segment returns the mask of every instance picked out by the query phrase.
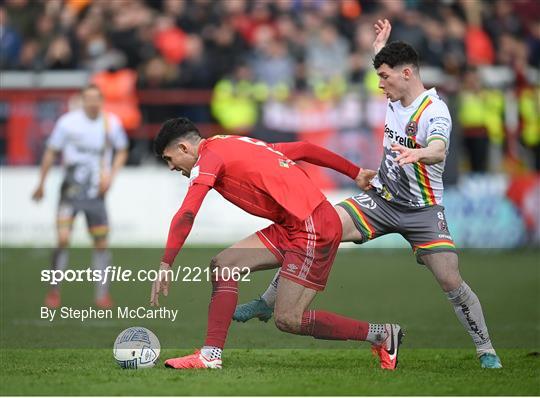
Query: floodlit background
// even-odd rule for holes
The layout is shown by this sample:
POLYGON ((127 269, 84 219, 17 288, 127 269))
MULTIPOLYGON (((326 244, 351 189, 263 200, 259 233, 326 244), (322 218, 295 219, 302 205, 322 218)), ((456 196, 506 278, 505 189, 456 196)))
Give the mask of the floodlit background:
MULTIPOLYGON (((421 74, 427 88, 435 86, 450 107, 454 124, 445 175, 445 203, 451 231, 460 247, 516 247, 539 243, 540 161, 539 82, 540 46, 540 2, 533 0, 496 1, 362 0, 232 0, 222 1, 200 0, 5 0, 0 3, 0 159, 2 175, 2 241, 9 245, 54 245, 54 217, 62 170, 53 170, 48 181, 45 201, 37 206, 29 198, 38 180, 38 166, 46 140, 58 116, 77 105, 77 90, 92 81, 102 88, 107 110, 119 115, 130 137, 129 166, 121 172, 108 198, 112 245, 163 245, 170 219, 186 191, 186 179, 170 172, 151 154, 151 139, 164 119, 182 115, 196 121, 205 136, 221 133, 244 134, 270 141, 308 140, 342 154, 363 167, 377 168, 380 161, 386 101, 377 88, 377 78, 372 67, 373 23, 379 18, 388 18, 393 26, 391 40, 406 40, 418 50, 422 63, 421 74)), ((189 243, 229 243, 267 224, 229 206, 217 195, 211 195, 203 207, 189 243)), ((308 172, 334 203, 355 191, 350 180, 331 171, 307 166, 308 172)), ((89 243, 82 219, 75 231, 74 244, 85 246, 89 243)), ((380 239, 372 245, 407 246, 399 236, 380 239)))

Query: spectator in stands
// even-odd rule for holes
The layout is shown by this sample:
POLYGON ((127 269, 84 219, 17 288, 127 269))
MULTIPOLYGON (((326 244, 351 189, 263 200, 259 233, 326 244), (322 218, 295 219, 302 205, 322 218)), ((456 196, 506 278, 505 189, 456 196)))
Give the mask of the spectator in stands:
POLYGON ((208 47, 210 62, 214 67, 215 79, 219 79, 232 73, 235 68, 241 63, 244 62, 245 54, 248 48, 246 43, 240 35, 236 32, 231 24, 227 22, 222 22, 211 29, 210 38, 208 43, 208 47))
POLYGON ((39 43, 35 40, 29 40, 25 41, 21 51, 18 65, 16 69, 27 71, 32 71, 37 69, 41 69, 41 66, 39 54, 39 43))
POLYGON ((529 53, 529 64, 532 66, 536 66, 540 65, 540 20, 530 23, 530 34, 527 40, 528 49, 529 53))
POLYGON ((8 16, 5 8, 0 6, 0 69, 15 67, 18 63, 22 44, 22 38, 15 28, 9 23, 8 16))
POLYGON ((138 129, 141 124, 141 113, 138 104, 138 98, 136 93, 137 75, 135 71, 124 67, 125 63, 119 59, 109 64, 107 69, 94 74, 92 78, 92 83, 96 85, 100 90, 103 96, 104 110, 113 113, 119 117, 125 130, 127 131, 130 142, 130 155, 128 159, 128 164, 139 164, 142 156, 141 152, 146 145, 146 137, 140 137, 138 129))
POLYGON ((36 37, 36 22, 39 18, 40 14, 42 14, 42 5, 36 1, 28 0, 5 0, 4 3, 5 8, 4 9, 7 14, 11 26, 16 28, 17 32, 25 39, 28 40, 36 37))
POLYGON ((44 67, 47 69, 56 70, 73 69, 76 64, 69 42, 66 37, 62 36, 57 36, 53 40, 48 48, 44 58, 44 67))
POLYGON ((180 84, 182 87, 196 89, 211 89, 216 82, 213 71, 213 66, 204 47, 204 44, 199 35, 188 35, 186 42, 186 54, 180 66, 180 84))
POLYGON ((285 86, 286 89, 292 89, 294 86, 295 68, 294 61, 289 55, 285 43, 270 36, 262 37, 263 29, 259 29, 258 36, 259 34, 258 42, 253 54, 252 63, 252 67, 256 81, 263 83, 271 89, 278 86, 285 86))
POLYGON ((372 70, 372 65, 373 55, 372 44, 375 38, 375 37, 371 21, 364 19, 357 23, 353 43, 353 50, 350 56, 350 68, 351 80, 358 83, 362 82, 366 73, 367 72, 372 70))
POLYGON ((349 46, 345 39, 339 34, 334 26, 328 23, 324 23, 318 35, 309 39, 306 46, 306 74, 311 85, 315 87, 321 84, 342 85, 347 81, 348 69, 348 60, 349 46))
POLYGON ((253 73, 247 64, 241 64, 236 67, 232 76, 221 79, 215 86, 211 103, 211 110, 214 117, 224 128, 237 134, 247 131, 253 127, 257 121, 258 115, 257 90, 257 86, 253 80, 253 73))
MULTIPOLYGON (((376 77, 371 71, 371 50, 372 25, 383 12, 393 23, 392 39, 406 40, 419 49, 422 63, 439 68, 446 74, 445 87, 455 93, 464 70, 471 65, 504 65, 524 76, 530 76, 526 69, 540 64, 540 2, 536 0, 453 1, 419 0, 299 0, 223 1, 201 0, 129 0, 0 0, 0 67, 28 70, 76 69, 107 73, 113 64, 121 64, 140 73, 140 87, 205 89, 216 86, 215 98, 228 91, 229 83, 235 88, 232 96, 248 109, 246 120, 252 120, 262 99, 271 97, 283 99, 296 90, 307 90, 318 99, 335 99, 356 87, 346 83, 352 82, 365 88, 361 91, 371 96, 376 95, 370 88, 376 77), (245 68, 246 63, 252 67, 255 81, 240 79, 243 83, 237 87, 237 78, 229 78, 245 68)), ((185 112, 190 105, 177 108, 175 112, 185 112)), ((228 127, 238 122, 224 121, 228 127)), ((226 120, 220 112, 219 120, 226 120)))
POLYGON ((466 149, 471 171, 485 173, 488 169, 488 157, 490 146, 490 142, 500 147, 504 139, 503 114, 503 101, 502 94, 494 90, 488 90, 483 87, 481 79, 476 68, 469 68, 465 73, 463 79, 463 85, 459 95, 458 115, 458 119, 461 124, 463 129, 464 143, 466 149))
POLYGON ((156 22, 156 31, 154 37, 154 45, 165 59, 169 62, 175 64, 181 63, 185 56, 186 50, 187 35, 180 28, 176 26, 173 18, 168 16, 159 16, 156 22))

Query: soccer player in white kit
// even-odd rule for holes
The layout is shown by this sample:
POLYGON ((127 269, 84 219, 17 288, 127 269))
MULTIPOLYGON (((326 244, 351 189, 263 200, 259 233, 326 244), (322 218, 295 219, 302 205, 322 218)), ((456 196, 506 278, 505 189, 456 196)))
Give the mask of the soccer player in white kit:
MULTIPOLYGON (((68 112, 59 118, 48 141, 46 149, 42 159, 39 183, 32 196, 36 202, 44 197, 44 187, 47 175, 57 156, 61 151, 65 173, 60 192, 60 200, 57 212, 57 246, 52 258, 52 268, 58 270, 64 270, 68 265, 68 250, 74 218, 79 211, 85 214, 88 230, 93 239, 94 248, 92 262, 94 269, 104 270, 109 264, 111 259, 107 239, 109 228, 105 202, 105 195, 117 173, 126 162, 128 154, 128 141, 122 125, 118 117, 102 110, 103 100, 101 92, 97 86, 91 85, 84 88, 81 93, 82 108, 68 112)), ((108 292, 108 284, 97 283, 95 299, 97 307, 108 308, 112 307, 112 301, 108 292)), ((57 285, 49 290, 44 303, 51 308, 58 308, 61 302, 59 289, 57 285)))
MULTIPOLYGON (((379 85, 388 99, 384 137, 384 152, 381 164, 369 186, 358 185, 365 191, 339 203, 336 207, 342 222, 343 232, 342 241, 353 241, 361 243, 389 233, 399 233, 410 243, 418 262, 427 266, 433 274, 452 305, 458 318, 471 337, 476 347, 478 357, 483 368, 502 368, 501 362, 492 345, 478 297, 462 279, 459 270, 456 250, 447 225, 442 205, 443 187, 442 177, 452 124, 447 106, 438 96, 435 89, 426 90, 420 78, 417 52, 409 45, 400 41, 386 44, 392 28, 388 20, 379 20, 375 26, 376 33, 374 66, 379 77, 379 85)), ((262 297, 237 307, 234 319, 243 322, 254 317, 267 321, 271 315, 275 290, 279 281, 277 274, 262 297)))

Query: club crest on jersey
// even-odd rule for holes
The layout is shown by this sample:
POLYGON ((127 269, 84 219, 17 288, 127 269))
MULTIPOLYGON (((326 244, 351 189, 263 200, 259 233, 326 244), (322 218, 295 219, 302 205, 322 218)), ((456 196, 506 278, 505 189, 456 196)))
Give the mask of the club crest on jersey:
POLYGON ((418 125, 416 121, 412 120, 407 125, 405 130, 408 137, 409 136, 415 136, 418 130, 418 125))

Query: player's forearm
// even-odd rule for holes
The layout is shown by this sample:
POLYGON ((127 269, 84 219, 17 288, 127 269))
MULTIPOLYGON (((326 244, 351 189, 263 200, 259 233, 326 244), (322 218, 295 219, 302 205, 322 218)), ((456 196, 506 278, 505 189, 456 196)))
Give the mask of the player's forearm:
POLYGON ((117 151, 114 157, 111 169, 111 178, 114 178, 120 169, 126 164, 128 157, 128 149, 125 149, 117 151))
POLYGON ((419 162, 423 163, 427 165, 431 165, 436 164, 442 162, 445 158, 446 154, 444 148, 427 146, 429 147, 418 149, 420 157, 419 158, 419 162))
POLYGON ((361 169, 345 158, 333 152, 319 146, 306 142, 296 142, 292 143, 285 143, 279 144, 279 150, 290 159, 295 161, 299 160, 323 167, 330 168, 350 177, 351 179, 355 179, 359 173, 361 169))
POLYGON ((41 164, 39 185, 44 185, 47 176, 50 169, 54 163, 56 159, 56 153, 53 149, 47 148, 43 156, 41 164))
POLYGON ((171 266, 178 253, 183 246, 192 228, 195 218, 210 187, 203 185, 198 184, 191 186, 181 207, 172 219, 170 227, 165 251, 162 258, 162 262, 171 266))

